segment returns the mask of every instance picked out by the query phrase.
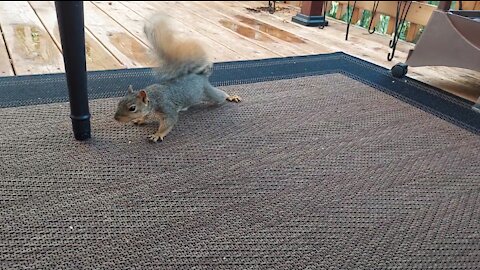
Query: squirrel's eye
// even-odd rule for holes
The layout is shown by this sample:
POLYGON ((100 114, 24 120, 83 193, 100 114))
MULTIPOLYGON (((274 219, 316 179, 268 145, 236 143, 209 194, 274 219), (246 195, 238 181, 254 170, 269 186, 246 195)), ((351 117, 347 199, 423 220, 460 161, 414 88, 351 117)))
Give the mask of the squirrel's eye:
POLYGON ((135 105, 132 105, 129 107, 129 111, 133 111, 131 112, 135 111, 136 107, 135 105))

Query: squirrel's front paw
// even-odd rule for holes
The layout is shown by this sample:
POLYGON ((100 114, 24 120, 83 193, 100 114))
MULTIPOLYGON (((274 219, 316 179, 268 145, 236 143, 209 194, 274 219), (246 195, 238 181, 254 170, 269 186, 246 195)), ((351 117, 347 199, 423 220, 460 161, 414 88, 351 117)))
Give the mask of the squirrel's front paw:
POLYGON ((132 121, 134 125, 141 125, 145 124, 145 119, 136 119, 132 121))
POLYGON ((155 143, 158 141, 163 141, 163 137, 159 135, 155 134, 151 135, 147 138, 152 142, 156 142, 155 143))
POLYGON ((238 103, 241 102, 241 98, 237 95, 231 95, 233 96, 228 96, 226 99, 227 101, 232 102, 238 103))

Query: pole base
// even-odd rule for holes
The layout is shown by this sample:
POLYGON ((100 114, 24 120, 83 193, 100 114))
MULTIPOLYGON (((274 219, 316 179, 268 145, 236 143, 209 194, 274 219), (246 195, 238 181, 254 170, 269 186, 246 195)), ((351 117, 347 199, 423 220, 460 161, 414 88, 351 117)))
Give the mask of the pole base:
POLYGON ((293 17, 292 16, 292 21, 299 24, 306 26, 326 26, 328 25, 328 21, 326 21, 324 16, 308 16, 300 13, 293 17))
POLYGON ((91 133, 90 116, 89 116, 84 119, 71 119, 72 121, 72 126, 75 139, 81 141, 87 140, 91 138, 91 133))

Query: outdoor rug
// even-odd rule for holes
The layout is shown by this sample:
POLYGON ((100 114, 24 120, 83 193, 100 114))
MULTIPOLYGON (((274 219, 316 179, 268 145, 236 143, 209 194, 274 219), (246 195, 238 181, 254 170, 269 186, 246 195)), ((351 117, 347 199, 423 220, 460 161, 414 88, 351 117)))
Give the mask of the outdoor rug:
POLYGON ((148 69, 89 72, 89 92, 92 117, 92 139, 81 143, 73 139, 64 74, 0 78, 0 269, 479 269, 480 259, 480 115, 470 110, 473 104, 408 78, 394 79, 386 69, 342 53, 331 54, 215 64, 211 82, 229 93, 240 95, 244 102, 216 107, 200 105, 181 113, 179 123, 162 143, 149 143, 147 137, 157 129, 155 122, 142 127, 114 122, 113 116, 119 98, 131 83, 137 89, 155 82, 154 72, 148 69))

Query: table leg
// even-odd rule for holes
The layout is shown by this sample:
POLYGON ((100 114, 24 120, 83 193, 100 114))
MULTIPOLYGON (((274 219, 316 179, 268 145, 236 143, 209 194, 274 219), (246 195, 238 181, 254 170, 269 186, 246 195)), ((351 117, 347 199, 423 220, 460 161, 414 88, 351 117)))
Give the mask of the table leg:
POLYGON ((67 84, 68 88, 71 113, 70 117, 72 121, 73 132, 76 140, 85 140, 91 137, 90 117, 88 99, 85 48, 84 18, 83 1, 55 1, 56 10, 64 60, 67 84))

